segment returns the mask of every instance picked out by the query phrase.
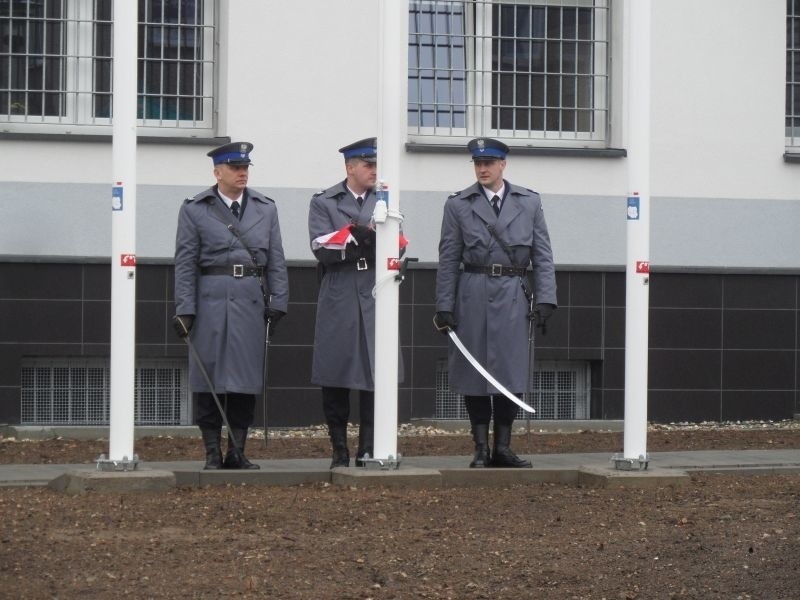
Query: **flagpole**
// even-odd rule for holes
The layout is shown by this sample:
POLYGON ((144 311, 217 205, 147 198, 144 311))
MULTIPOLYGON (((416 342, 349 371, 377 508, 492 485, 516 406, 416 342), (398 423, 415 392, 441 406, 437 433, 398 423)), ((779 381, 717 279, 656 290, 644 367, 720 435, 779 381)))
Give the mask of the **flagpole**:
POLYGON ((400 270, 399 248, 400 215, 400 156, 403 140, 402 132, 405 126, 404 100, 406 96, 407 76, 407 36, 408 0, 381 0, 379 5, 380 33, 378 158, 379 178, 374 219, 376 223, 376 288, 374 458, 383 464, 399 465, 397 446, 399 349, 399 284, 402 278, 393 276, 400 270))
POLYGON ((111 204, 111 330, 109 458, 102 456, 98 460, 98 468, 102 470, 135 470, 138 460, 133 451, 135 388, 135 307, 136 285, 136 113, 137 89, 137 3, 126 0, 115 0, 113 6, 113 106, 112 129, 112 171, 113 182, 111 204))

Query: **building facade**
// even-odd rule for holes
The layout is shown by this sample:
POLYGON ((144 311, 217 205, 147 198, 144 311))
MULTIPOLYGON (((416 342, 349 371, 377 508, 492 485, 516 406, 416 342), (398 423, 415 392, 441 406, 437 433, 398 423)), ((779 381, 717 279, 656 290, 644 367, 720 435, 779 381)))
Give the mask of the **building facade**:
MULTIPOLYGON (((445 339, 432 328, 438 237, 444 200, 475 180, 464 145, 474 136, 500 137, 510 146, 507 180, 537 190, 543 198, 556 261, 560 304, 545 336, 537 336, 533 396, 541 418, 623 418, 624 387, 627 146, 628 66, 633 52, 626 35, 629 3, 623 0, 410 0, 408 26, 407 129, 403 143, 399 189, 409 256, 418 257, 401 288, 400 337, 407 377, 399 393, 400 419, 458 417, 458 403, 447 391, 445 339)), ((653 421, 779 419, 800 411, 800 163, 800 0, 675 0, 652 5, 652 107, 650 343, 648 416, 653 421)), ((270 345, 268 413, 274 427, 323 422, 318 389, 309 383, 317 284, 306 228, 310 195, 345 178, 339 147, 378 130, 379 3, 369 0, 306 0, 300 3, 239 0, 139 0, 139 137, 137 155, 137 423, 191 423, 191 403, 185 384, 186 346, 172 334, 172 263, 177 215, 182 200, 213 183, 208 149, 232 139, 255 143, 249 184, 277 201, 290 273, 290 311, 270 345)), ((0 423, 99 423, 107 421, 111 259, 111 0, 0 0, 0 423)))

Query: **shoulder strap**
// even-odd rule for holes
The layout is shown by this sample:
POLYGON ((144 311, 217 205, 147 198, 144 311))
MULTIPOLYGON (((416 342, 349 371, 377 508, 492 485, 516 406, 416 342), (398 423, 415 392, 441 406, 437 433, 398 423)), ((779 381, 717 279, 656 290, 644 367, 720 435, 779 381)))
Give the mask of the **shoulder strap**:
MULTIPOLYGON (((231 220, 232 213, 229 211, 224 211, 218 202, 214 202, 214 207, 223 219, 223 221, 227 221, 227 229, 231 232, 247 251, 250 257, 254 267, 259 267, 256 254, 247 244, 242 237, 237 227, 231 220)), ((267 290, 265 282, 266 274, 266 265, 264 265, 262 274, 259 281, 264 301, 265 310, 269 305, 270 295, 267 290)), ((217 199, 221 201, 217 195, 217 199)))
MULTIPOLYGON (((229 211, 223 211, 222 207, 219 202, 214 201, 213 205, 214 207, 225 222, 227 222, 227 228, 236 238, 248 252, 249 255, 254 266, 259 266, 256 258, 256 254, 245 242, 236 226, 231 220, 232 213, 229 211)), ((216 199, 222 202, 217 195, 216 199)))
MULTIPOLYGON (((511 265, 516 267, 521 266, 516 264, 511 250, 507 244, 499 237, 494 226, 487 223, 487 227, 490 233, 495 239, 509 258, 511 265)), ((532 302, 532 295, 527 276, 520 276, 521 284, 526 298, 530 305, 532 302)), ((527 265, 523 268, 527 269, 527 265)))

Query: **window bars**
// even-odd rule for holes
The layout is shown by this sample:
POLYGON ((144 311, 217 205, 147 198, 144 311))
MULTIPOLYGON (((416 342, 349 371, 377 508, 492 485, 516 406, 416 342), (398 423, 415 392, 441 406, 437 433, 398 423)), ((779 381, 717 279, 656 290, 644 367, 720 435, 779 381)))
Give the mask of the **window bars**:
MULTIPOLYGON (((589 418, 590 382, 590 364, 582 362, 542 361, 533 373, 531 392, 524 395, 524 399, 537 412, 529 417, 533 420, 581 420, 589 418)), ((468 419, 462 396, 450 391, 446 358, 437 362, 435 389, 435 418, 445 420, 464 420, 468 419)), ((527 418, 528 414, 520 408, 515 418, 522 420, 527 418)))
MULTIPOLYGON (((57 132, 106 133, 112 116, 112 0, 9 0, 0 3, 0 120, 11 131, 34 131, 29 126, 36 124, 36 131, 57 132)), ((140 127, 152 127, 154 131, 183 129, 192 134, 198 129, 212 130, 214 109, 213 85, 214 69, 214 4, 212 0, 139 0, 138 118, 140 127)))
POLYGON ((789 150, 800 153, 800 0, 787 0, 786 81, 786 145, 789 150))
MULTIPOLYGON (((107 358, 24 358, 21 373, 21 425, 103 425, 109 423, 110 398, 109 362, 107 358)), ((185 360, 178 359, 138 360, 135 372, 134 420, 136 425, 187 425, 191 423, 190 404, 185 360)))
POLYGON ((604 146, 608 138, 609 86, 609 0, 493 0, 410 0, 409 20, 408 126, 411 141, 437 143, 482 136, 500 137, 512 144, 604 146))

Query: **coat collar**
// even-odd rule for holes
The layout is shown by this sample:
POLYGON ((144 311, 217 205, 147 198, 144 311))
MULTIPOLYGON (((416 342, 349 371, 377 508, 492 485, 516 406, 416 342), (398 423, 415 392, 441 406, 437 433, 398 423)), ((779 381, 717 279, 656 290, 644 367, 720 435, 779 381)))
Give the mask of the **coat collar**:
POLYGON ((325 197, 336 201, 337 209, 346 216, 348 220, 354 223, 364 223, 369 221, 373 213, 375 205, 375 197, 371 190, 367 190, 364 195, 364 201, 362 207, 359 207, 355 198, 346 185, 346 180, 345 180, 333 186, 324 192, 325 197))
MULTIPOLYGON (((194 197, 194 201, 205 201, 208 206, 208 214, 214 219, 227 226, 236 222, 230 213, 229 209, 222 199, 217 195, 217 186, 213 186, 194 197)), ((247 210, 246 204, 253 202, 258 202, 266 205, 270 200, 261 194, 246 187, 243 193, 242 204, 246 206, 238 227, 239 233, 244 233, 261 221, 264 217, 263 212, 252 208, 247 210)))
POLYGON ((462 192, 461 195, 470 202, 474 213, 486 223, 493 225, 500 231, 506 228, 510 222, 514 220, 520 213, 522 209, 519 200, 516 186, 512 186, 508 181, 504 181, 505 187, 505 192, 501 211, 499 217, 495 215, 487 199, 482 186, 477 182, 462 192))

